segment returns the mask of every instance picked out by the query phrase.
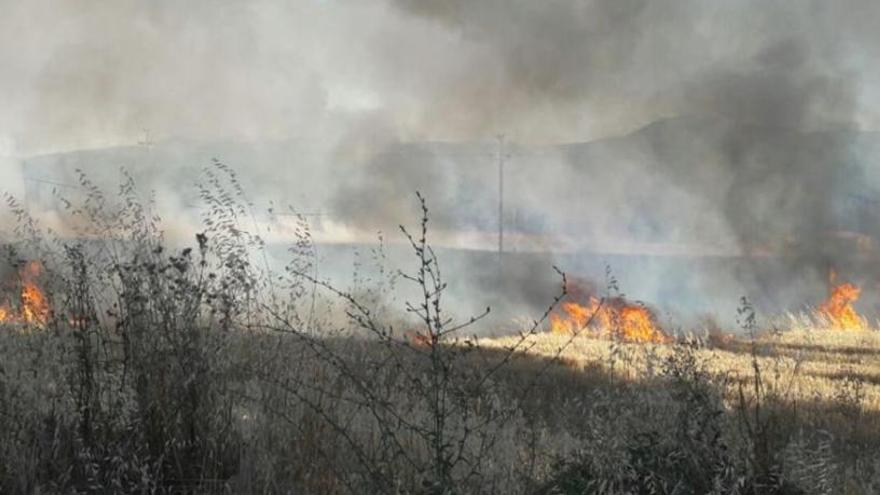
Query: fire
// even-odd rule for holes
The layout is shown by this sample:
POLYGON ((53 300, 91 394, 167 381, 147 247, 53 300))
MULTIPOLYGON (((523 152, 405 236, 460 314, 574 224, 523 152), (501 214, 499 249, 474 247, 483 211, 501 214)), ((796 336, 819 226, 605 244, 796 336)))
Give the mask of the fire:
POLYGON ((550 329, 552 333, 571 334, 583 332, 593 332, 590 334, 611 337, 616 337, 628 342, 644 343, 649 342, 662 343, 670 340, 656 322, 656 318, 650 309, 642 305, 630 302, 621 296, 602 301, 594 296, 589 296, 584 303, 566 302, 559 306, 561 310, 550 315, 550 329))
POLYGON ((860 330, 866 328, 866 322, 864 318, 858 314, 853 305, 858 299, 862 290, 857 286, 850 283, 845 283, 835 284, 836 274, 833 270, 829 278, 829 296, 818 308, 819 314, 828 319, 832 328, 842 330, 860 330))
POLYGON ((14 310, 8 302, 0 305, 0 323, 25 323, 43 325, 47 323, 50 313, 50 307, 48 299, 37 283, 42 271, 42 264, 37 261, 30 261, 21 268, 19 272, 21 287, 19 294, 20 307, 19 311, 14 310))
POLYGON ((404 337, 409 343, 411 345, 415 347, 427 347, 432 344, 432 340, 430 336, 425 333, 421 331, 415 330, 409 330, 404 333, 404 337))

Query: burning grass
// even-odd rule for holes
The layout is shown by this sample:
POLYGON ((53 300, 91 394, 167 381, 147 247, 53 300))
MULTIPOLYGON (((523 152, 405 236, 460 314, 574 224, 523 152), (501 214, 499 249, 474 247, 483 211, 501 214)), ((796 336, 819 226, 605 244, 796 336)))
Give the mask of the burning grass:
POLYGON ((575 335, 586 334, 596 337, 613 339, 636 343, 658 343, 671 341, 669 337, 661 328, 653 311, 643 303, 630 301, 623 295, 601 298, 586 283, 567 283, 566 291, 570 299, 562 302, 549 316, 549 330, 553 333, 563 335, 575 335))
POLYGON ((652 311, 644 305, 632 303, 621 297, 612 298, 604 300, 591 296, 586 302, 581 303, 568 301, 561 304, 559 310, 550 315, 550 332, 563 335, 575 335, 586 332, 593 336, 637 343, 652 343, 667 342, 671 339, 661 329, 652 311))
POLYGON ((34 260, 25 263, 17 272, 17 276, 14 280, 8 281, 9 285, 18 286, 18 291, 10 291, 18 296, 14 301, 7 300, 0 305, 0 324, 12 324, 21 323, 42 326, 48 322, 51 310, 48 298, 39 281, 43 271, 41 262, 34 260))
POLYGON ((842 282, 838 283, 836 272, 831 271, 829 278, 829 294, 827 299, 819 305, 817 311, 819 315, 827 320, 830 328, 838 330, 863 330, 867 328, 866 319, 857 312, 853 305, 860 298, 861 290, 856 284, 842 282))

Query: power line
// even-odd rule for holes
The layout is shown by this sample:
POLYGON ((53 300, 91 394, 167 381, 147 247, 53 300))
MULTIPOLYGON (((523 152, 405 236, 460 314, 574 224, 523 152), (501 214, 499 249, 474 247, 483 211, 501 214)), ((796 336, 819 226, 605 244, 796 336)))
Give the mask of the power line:
POLYGON ((44 179, 35 178, 29 177, 24 177, 24 181, 28 181, 52 185, 60 187, 75 189, 82 189, 81 185, 75 185, 44 179))

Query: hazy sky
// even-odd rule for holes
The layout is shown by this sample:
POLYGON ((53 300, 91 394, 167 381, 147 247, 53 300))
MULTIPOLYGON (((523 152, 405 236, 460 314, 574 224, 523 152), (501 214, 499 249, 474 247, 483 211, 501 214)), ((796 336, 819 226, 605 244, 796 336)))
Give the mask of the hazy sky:
POLYGON ((485 139, 501 131, 522 142, 576 141, 624 132, 663 116, 706 112, 785 126, 820 127, 837 124, 880 129, 880 97, 874 88, 877 82, 877 1, 853 1, 541 0, 260 0, 246 1, 194 0, 69 0, 0 0, 0 156, 135 143, 147 128, 155 141, 171 138, 257 140, 294 137, 334 140, 346 137, 459 140, 485 139))

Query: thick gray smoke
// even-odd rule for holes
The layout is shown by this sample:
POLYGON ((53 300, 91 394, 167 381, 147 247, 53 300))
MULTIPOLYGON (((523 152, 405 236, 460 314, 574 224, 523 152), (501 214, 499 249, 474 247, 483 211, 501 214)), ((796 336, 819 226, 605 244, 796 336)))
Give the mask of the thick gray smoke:
MULTIPOLYGON (((369 233, 413 220, 413 191, 423 191, 432 209, 432 225, 450 246, 492 249, 496 217, 495 135, 506 133, 507 206, 511 250, 552 252, 548 259, 505 266, 527 285, 537 270, 583 251, 617 256, 685 254, 709 258, 742 257, 746 262, 717 270, 698 283, 682 276, 684 270, 650 265, 628 279, 647 297, 667 298, 671 289, 753 291, 787 304, 816 296, 799 290, 777 290, 777 285, 820 289, 829 269, 873 275, 861 268, 871 256, 852 248, 880 235, 875 193, 880 189, 880 176, 873 164, 880 156, 880 71, 872 66, 880 48, 875 24, 880 5, 873 1, 709 2, 694 0, 392 0, 358 3, 329 0, 226 2, 4 2, 0 30, 0 107, 0 144, 19 155, 135 144, 149 131, 162 161, 132 160, 136 167, 177 168, 215 156, 243 170, 257 199, 270 198, 317 210, 338 225, 369 233), (198 152, 175 150, 200 141, 198 152)), ((476 262, 460 269, 478 279, 498 268, 476 262)), ((167 171, 149 175, 179 186, 181 178, 167 171)))
MULTIPOLYGON (((491 133, 506 130, 521 142, 543 141, 548 129, 571 140, 657 121, 622 138, 546 151, 538 157, 513 156, 510 161, 528 162, 531 168, 510 173, 509 204, 556 219, 552 227, 619 244, 634 240, 685 243, 693 255, 717 247, 746 257, 734 275, 738 289, 783 305, 813 297, 833 267, 867 283, 878 274, 868 268, 857 246, 865 238, 880 238, 879 216, 870 200, 880 189, 871 161, 877 159, 874 135, 863 130, 874 128, 877 73, 863 63, 876 53, 876 32, 864 19, 879 8, 861 0, 831 6, 821 2, 766 3, 745 1, 736 3, 556 0, 547 2, 450 0, 441 2, 393 1, 404 12, 459 36, 475 49, 450 56, 464 61, 466 77, 449 81, 429 102, 427 114, 441 121, 455 121, 485 143, 482 160, 445 153, 446 162, 396 148, 375 155, 361 176, 343 184, 337 203, 340 213, 363 222, 372 210, 388 212, 380 218, 394 221, 407 203, 394 201, 395 192, 419 189, 444 204, 447 197, 467 197, 486 215, 496 197, 491 160, 491 133), (571 168, 559 170, 554 164, 560 160, 571 168)), ((440 224, 464 218, 485 226, 484 216, 438 216, 440 224)))

